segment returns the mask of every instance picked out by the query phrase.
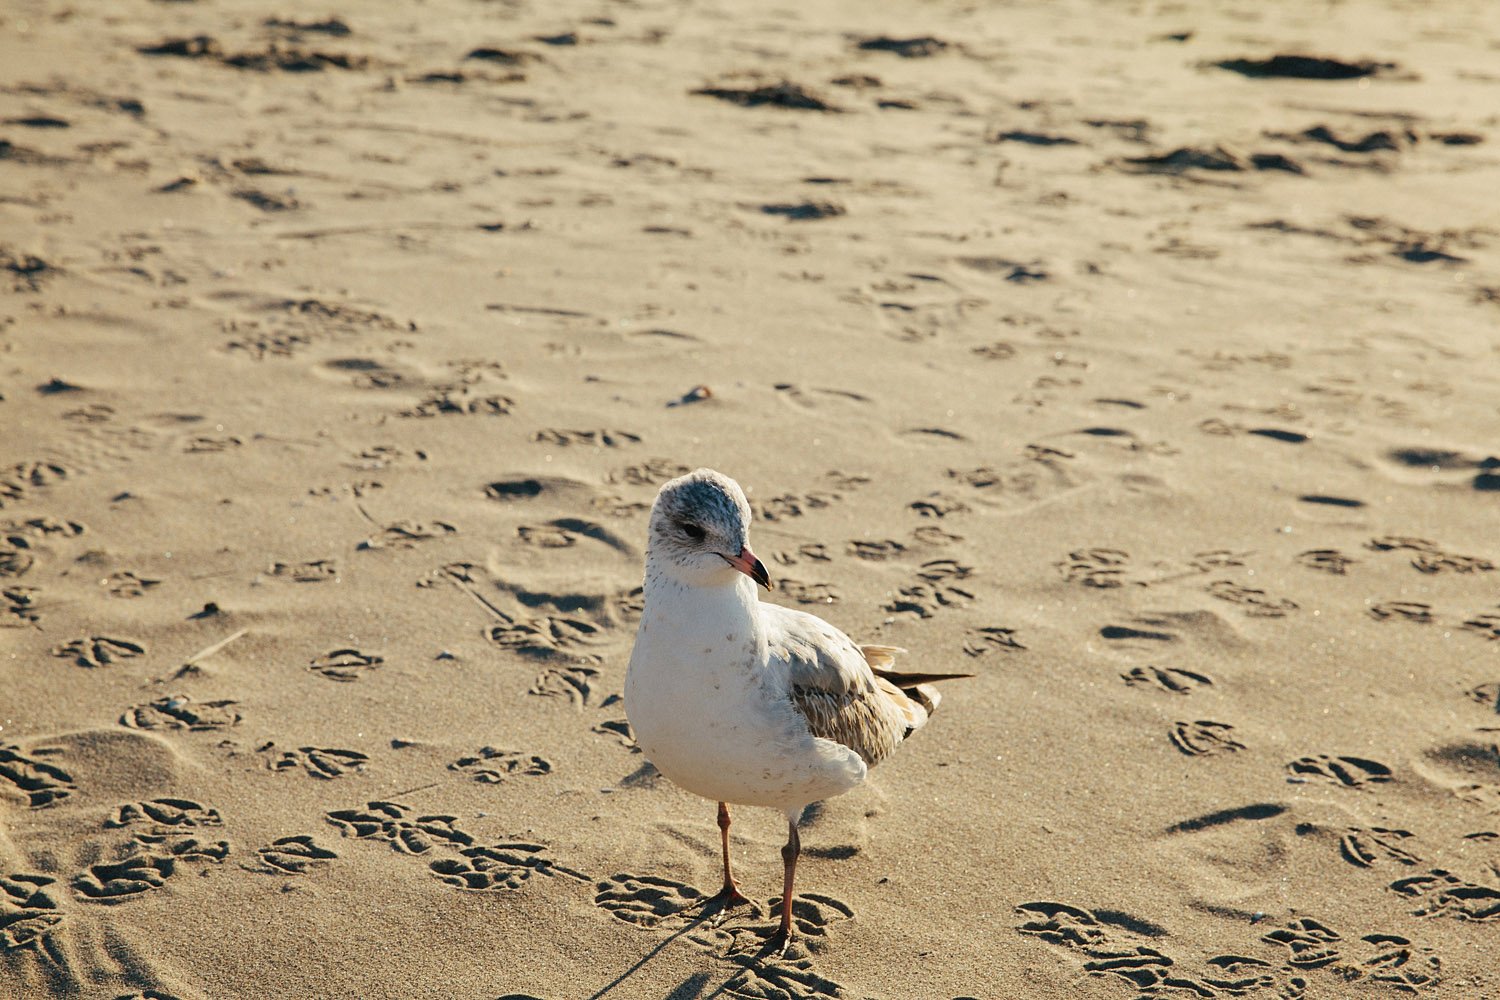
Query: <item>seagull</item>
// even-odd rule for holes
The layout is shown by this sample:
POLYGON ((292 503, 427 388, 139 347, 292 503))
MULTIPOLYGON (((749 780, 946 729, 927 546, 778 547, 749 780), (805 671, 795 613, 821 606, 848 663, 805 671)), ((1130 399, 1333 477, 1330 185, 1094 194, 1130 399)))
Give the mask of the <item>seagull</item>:
POLYGON ((941 697, 928 682, 972 675, 899 673, 889 670, 901 648, 858 644, 834 626, 811 614, 760 601, 757 587, 773 588, 766 569, 747 544, 752 511, 738 482, 716 471, 700 469, 663 484, 653 505, 648 530, 643 609, 625 683, 625 708, 637 742, 653 765, 676 786, 717 803, 723 855, 723 889, 709 901, 725 909, 750 902, 740 891, 729 865, 730 804, 776 808, 787 817, 788 838, 782 852, 784 876, 780 924, 767 946, 784 954, 792 938, 793 883, 800 849, 798 822, 807 805, 849 791, 930 718, 941 697))

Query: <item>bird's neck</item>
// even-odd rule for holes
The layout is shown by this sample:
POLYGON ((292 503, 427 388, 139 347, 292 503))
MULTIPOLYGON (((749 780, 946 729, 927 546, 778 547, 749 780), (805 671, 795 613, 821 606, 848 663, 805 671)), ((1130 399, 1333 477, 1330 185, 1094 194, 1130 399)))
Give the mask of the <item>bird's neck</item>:
POLYGON ((645 578, 643 619, 690 629, 711 623, 743 623, 748 628, 758 628, 758 599, 754 582, 741 574, 702 582, 686 580, 648 557, 645 578))

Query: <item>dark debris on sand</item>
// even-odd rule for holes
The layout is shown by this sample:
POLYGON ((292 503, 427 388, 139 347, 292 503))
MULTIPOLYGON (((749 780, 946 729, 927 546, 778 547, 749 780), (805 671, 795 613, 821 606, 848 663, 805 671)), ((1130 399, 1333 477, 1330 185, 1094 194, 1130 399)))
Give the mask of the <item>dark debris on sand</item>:
POLYGON ((223 58, 222 63, 235 68, 263 71, 276 70, 288 72, 317 72, 332 68, 348 70, 365 69, 370 62, 367 57, 342 53, 330 53, 292 49, 284 50, 273 46, 263 51, 241 53, 223 58))
POLYGON ((516 66, 538 61, 541 57, 533 53, 517 50, 510 50, 491 47, 480 47, 472 50, 464 56, 465 60, 478 60, 495 63, 501 65, 516 66))
POLYGON ((1397 66, 1393 63, 1369 61, 1347 62, 1339 59, 1293 54, 1279 54, 1265 59, 1239 58, 1217 61, 1214 66, 1252 78, 1286 78, 1316 80, 1336 80, 1360 78, 1393 71, 1397 66))
POLYGON ((270 17, 262 22, 266 28, 295 34, 304 33, 315 33, 327 35, 331 37, 349 37, 353 31, 346 22, 336 17, 328 17, 321 20, 307 21, 270 17))
POLYGON ((846 214, 846 210, 839 204, 828 201, 806 201, 797 203, 787 203, 765 204, 760 206, 760 211, 769 215, 778 215, 794 221, 805 221, 836 217, 846 214))
POLYGON ((1051 146, 1067 146, 1080 145, 1079 141, 1067 136, 1021 130, 1007 130, 995 134, 986 140, 993 143, 1010 142, 1018 142, 1030 145, 1046 147, 1051 146))
POLYGON ((949 43, 940 39, 928 36, 900 39, 883 36, 862 38, 858 41, 857 48, 864 51, 876 51, 893 53, 903 58, 913 58, 928 57, 942 52, 949 48, 949 43))
POLYGON ((58 269, 41 258, 29 254, 19 253, 0 247, 0 272, 4 272, 11 279, 15 291, 37 291, 45 280, 56 274, 58 269))
POLYGON ((1372 131, 1357 138, 1344 138, 1325 125, 1318 125, 1295 133, 1268 131, 1264 133, 1267 138, 1294 143, 1319 143, 1331 146, 1343 152, 1354 153, 1366 153, 1382 151, 1398 151, 1419 141, 1419 136, 1409 129, 1372 131))
POLYGON ((223 49, 215 39, 205 34, 191 37, 165 39, 152 45, 138 47, 137 51, 143 55, 156 56, 169 56, 185 58, 217 58, 223 56, 223 49))
POLYGON ((691 91, 692 95, 711 96, 744 107, 772 106, 796 110, 811 110, 825 112, 837 112, 842 110, 797 84, 782 80, 774 83, 742 88, 726 87, 706 87, 691 91))
POLYGON ((1191 170, 1222 172, 1240 172, 1248 170, 1276 170, 1300 174, 1305 171, 1295 160, 1278 153, 1256 153, 1246 157, 1220 146, 1210 148, 1182 147, 1164 154, 1124 158, 1121 162, 1128 172, 1181 175, 1191 170))
POLYGON ((206 34, 189 37, 169 38, 155 44, 138 47, 137 52, 146 56, 212 60, 234 68, 258 71, 317 72, 332 68, 350 70, 364 69, 371 63, 368 57, 343 53, 331 53, 280 47, 274 44, 263 50, 228 54, 217 40, 206 34))

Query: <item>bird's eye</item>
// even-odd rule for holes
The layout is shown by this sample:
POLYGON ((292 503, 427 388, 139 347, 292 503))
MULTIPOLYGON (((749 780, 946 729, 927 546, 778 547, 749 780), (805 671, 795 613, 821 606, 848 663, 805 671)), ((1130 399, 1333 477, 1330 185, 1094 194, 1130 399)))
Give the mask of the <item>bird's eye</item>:
POLYGON ((689 523, 681 523, 679 526, 683 534, 688 538, 694 541, 702 541, 705 537, 705 531, 701 526, 689 523))

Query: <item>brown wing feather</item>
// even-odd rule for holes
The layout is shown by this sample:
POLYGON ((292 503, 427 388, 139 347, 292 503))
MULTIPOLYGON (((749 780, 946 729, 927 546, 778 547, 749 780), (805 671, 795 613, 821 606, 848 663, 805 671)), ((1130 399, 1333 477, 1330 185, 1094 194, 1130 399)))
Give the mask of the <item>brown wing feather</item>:
POLYGON ((891 671, 897 654, 906 652, 898 647, 871 645, 858 646, 841 631, 816 616, 775 605, 763 604, 761 610, 771 655, 786 666, 792 705, 805 719, 812 734, 850 748, 871 767, 888 756, 911 732, 925 724, 941 696, 925 682, 967 675, 907 674, 891 671))
MULTIPOLYGON (((906 710, 886 691, 878 678, 872 690, 839 692, 821 688, 794 686, 790 694, 793 705, 804 716, 813 735, 840 743, 854 751, 871 767, 892 753, 912 727, 906 710)), ((892 689, 898 698, 920 711, 921 707, 908 701, 898 689, 892 689)))
MULTIPOLYGON (((792 702, 807 721, 813 735, 835 741, 855 751, 870 767, 890 755, 899 744, 914 731, 924 725, 941 700, 941 694, 926 681, 973 676, 968 674, 900 674, 872 666, 873 686, 846 691, 838 691, 812 686, 793 686, 792 702)), ((886 647, 873 647, 885 655, 870 656, 870 647, 859 647, 867 661, 878 659, 888 663, 893 661, 886 647)))

